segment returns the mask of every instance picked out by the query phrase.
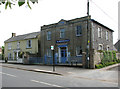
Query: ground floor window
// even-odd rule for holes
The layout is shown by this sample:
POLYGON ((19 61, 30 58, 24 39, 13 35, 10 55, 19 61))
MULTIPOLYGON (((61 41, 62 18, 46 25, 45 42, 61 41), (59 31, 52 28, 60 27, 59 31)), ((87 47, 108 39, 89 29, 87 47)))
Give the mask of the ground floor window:
POLYGON ((48 57, 52 57, 52 53, 51 49, 47 49, 47 55, 48 57))
POLYGON ((107 51, 109 51, 109 47, 110 48, 108 44, 107 46, 107 51))
POLYGON ((83 47, 79 46, 77 47, 76 48, 76 56, 81 56, 82 54, 82 48, 83 47))
POLYGON ((8 59, 11 59, 12 57, 11 53, 8 53, 8 59))
POLYGON ((103 45, 101 44, 99 44, 98 50, 103 50, 103 45))

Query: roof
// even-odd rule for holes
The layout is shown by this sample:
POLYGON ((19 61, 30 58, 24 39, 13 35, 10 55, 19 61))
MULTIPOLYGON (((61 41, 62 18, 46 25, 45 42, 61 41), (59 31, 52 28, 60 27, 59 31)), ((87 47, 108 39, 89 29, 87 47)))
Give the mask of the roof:
POLYGON ((119 40, 114 44, 116 45, 114 45, 116 49, 120 52, 120 40, 119 40))
POLYGON ((32 32, 34 33, 23 34, 25 35, 20 35, 13 37, 12 37, 5 41, 3 42, 10 42, 23 40, 30 39, 37 38, 37 36, 41 33, 39 32, 32 32))
POLYGON ((104 25, 93 19, 90 20, 106 28, 107 29, 108 29, 113 32, 115 32, 113 30, 104 25))
MULTIPOLYGON (((53 27, 58 24, 62 21, 63 23, 63 21, 67 23, 69 23, 73 22, 73 23, 77 21, 78 23, 80 21, 86 21, 88 17, 89 16, 86 16, 82 17, 69 20, 66 20, 62 19, 57 23, 50 24, 48 25, 44 25, 41 27, 43 31, 44 28, 42 27, 53 27), (78 21, 76 20, 80 20, 78 21)), ((95 23, 99 24, 100 25, 113 32, 115 32, 113 30, 106 26, 97 21, 93 19, 92 20, 90 15, 90 20, 94 22, 95 23)))

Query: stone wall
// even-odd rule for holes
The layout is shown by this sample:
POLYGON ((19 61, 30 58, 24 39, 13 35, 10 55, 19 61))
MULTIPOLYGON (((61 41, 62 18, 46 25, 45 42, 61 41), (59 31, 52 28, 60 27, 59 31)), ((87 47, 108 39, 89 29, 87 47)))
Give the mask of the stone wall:
MULTIPOLYGON (((92 65, 94 66, 95 69, 95 65, 100 63, 103 57, 103 53, 101 52, 96 51, 98 50, 94 50, 93 57, 93 59, 94 61, 92 65)), ((116 58, 120 60, 120 53, 116 53, 116 58)))

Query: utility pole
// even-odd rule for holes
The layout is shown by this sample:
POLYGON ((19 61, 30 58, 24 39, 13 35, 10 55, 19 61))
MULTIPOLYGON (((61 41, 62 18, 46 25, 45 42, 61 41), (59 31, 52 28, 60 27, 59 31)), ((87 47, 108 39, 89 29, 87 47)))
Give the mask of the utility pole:
POLYGON ((86 60, 87 64, 86 62, 86 67, 89 68, 89 58, 90 60, 89 53, 90 55, 89 51, 90 45, 89 46, 90 40, 89 39, 90 37, 89 32, 90 34, 89 23, 89 0, 87 0, 87 45, 86 56, 86 60))

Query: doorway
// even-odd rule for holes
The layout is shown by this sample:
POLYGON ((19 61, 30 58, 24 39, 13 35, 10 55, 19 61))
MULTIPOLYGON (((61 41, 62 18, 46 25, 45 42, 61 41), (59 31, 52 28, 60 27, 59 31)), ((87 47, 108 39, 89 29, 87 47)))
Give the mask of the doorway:
POLYGON ((59 62, 62 63, 66 63, 67 59, 67 56, 68 52, 67 47, 60 47, 58 48, 59 52, 59 62))

